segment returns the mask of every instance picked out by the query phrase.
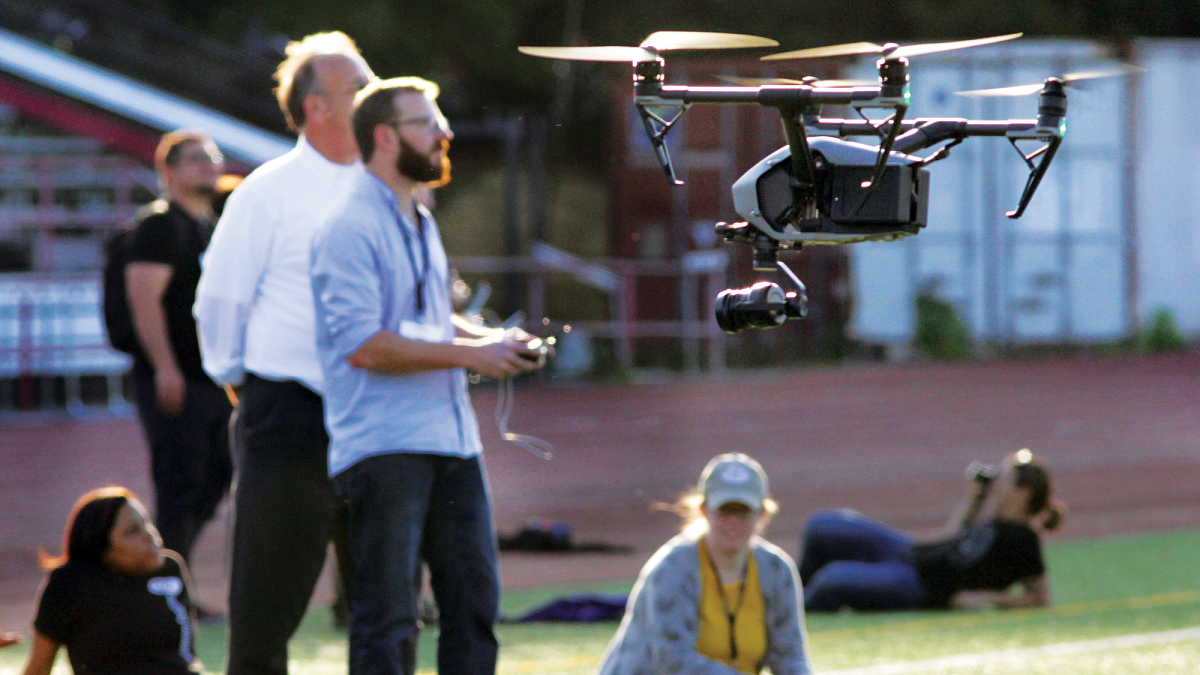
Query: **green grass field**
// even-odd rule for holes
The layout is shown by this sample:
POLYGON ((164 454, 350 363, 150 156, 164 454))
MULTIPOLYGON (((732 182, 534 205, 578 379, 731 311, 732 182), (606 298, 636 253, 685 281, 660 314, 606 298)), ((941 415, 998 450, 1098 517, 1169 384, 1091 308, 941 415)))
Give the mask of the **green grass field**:
MULTIPOLYGON (((1042 610, 814 615, 808 618, 810 650, 817 674, 896 675, 911 673, 951 673, 955 675, 1044 674, 1196 674, 1200 666, 1200 529, 1070 542, 1048 546, 1056 605, 1042 610)), ((616 625, 502 625, 499 630, 503 645, 499 670, 505 674, 577 675, 592 672, 616 625)), ((293 675, 323 675, 346 673, 345 637, 331 629, 327 612, 309 616, 292 648, 293 675)), ((556 596, 586 590, 627 592, 630 583, 585 587, 559 587, 507 593, 502 610, 512 616, 556 596)), ((223 658, 223 630, 220 626, 201 629, 198 650, 210 673, 219 672, 223 658)), ((18 674, 24 660, 25 646, 0 652, 0 675, 18 674)), ((420 670, 434 673, 435 636, 431 630, 422 639, 420 670)), ((69 672, 64 660, 55 672, 69 672)))

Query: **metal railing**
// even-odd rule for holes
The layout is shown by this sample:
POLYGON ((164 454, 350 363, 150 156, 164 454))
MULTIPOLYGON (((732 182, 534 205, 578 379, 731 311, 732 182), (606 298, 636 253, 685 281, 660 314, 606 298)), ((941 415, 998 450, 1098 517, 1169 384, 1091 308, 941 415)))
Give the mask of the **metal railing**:
MULTIPOLYGON (((61 274, 15 273, 0 275, 0 383, 0 410, 14 411, 55 408, 60 397, 69 414, 92 414, 99 408, 124 416, 132 409, 125 397, 123 379, 131 364, 130 357, 109 347, 102 317, 102 282, 98 273, 61 274), (82 381, 87 378, 102 378, 105 392, 100 405, 84 403, 82 381), (62 380, 62 397, 54 394, 55 379, 62 380)), ((544 314, 545 285, 548 274, 567 274, 585 284, 605 291, 609 298, 609 319, 600 321, 570 321, 572 327, 594 338, 613 339, 620 367, 633 368, 638 338, 668 338, 682 341, 685 368, 699 371, 703 360, 711 373, 725 370, 725 336, 710 319, 713 299, 724 285, 727 257, 720 251, 691 255, 680 261, 584 260, 545 246, 537 246, 532 257, 459 257, 452 262, 460 272, 470 274, 517 274, 526 283, 529 315, 536 318, 544 314), (671 278, 678 280, 678 320, 637 320, 635 311, 639 287, 671 278)))
POLYGON ((701 371, 703 352, 708 371, 719 374, 725 371, 725 335, 712 319, 716 295, 725 287, 729 255, 721 250, 687 252, 681 260, 582 259, 541 243, 535 243, 529 257, 459 257, 450 263, 461 273, 519 275, 525 280, 528 314, 535 318, 544 316, 546 276, 552 274, 567 274, 583 284, 606 292, 609 302, 608 319, 601 321, 569 321, 572 327, 593 337, 613 339, 618 365, 625 370, 633 369, 636 359, 637 341, 641 338, 667 338, 680 340, 685 370, 701 371), (638 295, 650 285, 665 279, 677 280, 676 307, 663 309, 665 314, 675 314, 679 318, 666 320, 638 319, 638 295))
POLYGON ((0 154, 0 235, 20 230, 44 231, 49 229, 67 227, 100 230, 108 230, 132 217, 140 203, 157 192, 157 179, 153 171, 122 157, 99 156, 41 155, 30 152, 26 154, 0 154))
POLYGON ((104 409, 122 415, 128 414, 131 408, 124 395, 122 378, 132 364, 129 356, 110 349, 104 330, 101 309, 101 281, 97 274, 74 275, 0 274, 0 376, 7 384, 0 393, 0 409, 17 411, 53 407, 53 380, 62 378, 66 410, 72 414, 86 414, 96 407, 84 403, 82 380, 88 377, 99 377, 105 381, 104 409))

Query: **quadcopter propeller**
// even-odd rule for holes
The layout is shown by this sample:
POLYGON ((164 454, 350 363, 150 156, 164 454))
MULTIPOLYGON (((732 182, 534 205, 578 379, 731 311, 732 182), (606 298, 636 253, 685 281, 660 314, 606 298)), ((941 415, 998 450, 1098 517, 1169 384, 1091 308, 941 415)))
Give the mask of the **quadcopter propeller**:
MULTIPOLYGON (((1123 76, 1144 70, 1139 67, 1127 64, 1107 70, 1085 71, 1056 76, 1065 86, 1071 86, 1072 83, 1076 82, 1115 76, 1123 76)), ((1044 83, 1021 85, 997 88, 956 92, 958 95, 972 97, 1001 97, 1008 96, 1012 97, 1029 95, 1041 92, 1044 87, 1044 83)))
POLYGON ((592 61, 621 62, 655 61, 660 51, 687 49, 713 49, 771 47, 778 46, 778 42, 770 39, 747 35, 705 32, 661 31, 650 35, 637 47, 611 46, 553 47, 519 47, 519 52, 536 57, 592 61))
POLYGON ((864 54, 882 54, 885 59, 892 59, 967 48, 1011 40, 1021 37, 1022 33, 1012 34, 960 41, 901 46, 894 43, 879 45, 867 42, 862 42, 798 50, 765 56, 761 60, 774 60, 827 57, 864 54))
POLYGON ((715 75, 716 78, 729 83, 741 86, 800 85, 806 85, 816 88, 832 88, 869 86, 876 85, 877 81, 840 79, 830 80, 822 80, 812 77, 800 80, 785 78, 761 78, 719 75, 715 75))

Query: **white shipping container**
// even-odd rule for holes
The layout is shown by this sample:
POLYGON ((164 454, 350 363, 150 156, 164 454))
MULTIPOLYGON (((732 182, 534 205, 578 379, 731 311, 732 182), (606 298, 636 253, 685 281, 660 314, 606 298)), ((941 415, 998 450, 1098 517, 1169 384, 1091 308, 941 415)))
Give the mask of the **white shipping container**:
MULTIPOLYGON (((1136 172, 1145 173, 1146 150, 1137 139, 1149 116, 1171 117, 1176 133, 1189 133, 1191 146, 1197 142, 1181 110, 1142 112, 1152 80, 1143 75, 1092 80, 1069 90, 1066 137, 1023 218, 1012 220, 1004 214, 1017 206, 1029 168, 1005 138, 971 138, 953 148, 950 158, 932 164, 928 227, 920 234, 895 243, 853 244, 851 254, 855 299, 851 330, 858 338, 903 349, 915 334, 915 296, 929 291, 954 304, 976 340, 993 344, 1092 343, 1116 340, 1132 333, 1136 317, 1146 317, 1150 290, 1182 320, 1187 295, 1163 293, 1142 271, 1158 254, 1141 210, 1150 181, 1157 183, 1152 192, 1170 191, 1182 201, 1196 182, 1193 154, 1178 146, 1173 168, 1185 167, 1192 182, 1185 187, 1179 176, 1155 175, 1135 184, 1136 172)), ((1051 75, 1120 67, 1108 46, 1081 40, 1022 40, 969 50, 914 57, 910 63, 912 102, 907 117, 943 117, 1002 120, 1036 118, 1038 97, 982 98, 957 96, 954 92, 1039 82, 1051 75)), ((1181 208, 1161 217, 1175 221, 1174 240, 1191 242, 1190 276, 1196 280, 1196 222, 1181 208)), ((870 59, 855 67, 857 77, 870 76, 876 68, 870 59)), ((1162 42, 1138 42, 1137 57, 1162 42)), ((1166 77, 1166 82, 1190 82, 1183 75, 1166 77)), ((1193 302, 1188 317, 1200 318, 1193 302)), ((1165 275, 1180 279, 1173 266, 1165 275)), ((1021 144, 1026 153, 1037 146, 1021 144)))
POLYGON ((1200 39, 1178 40, 1140 40, 1135 45, 1136 62, 1146 69, 1139 75, 1134 146, 1136 178, 1135 243, 1137 312, 1143 323, 1160 309, 1170 310, 1184 335, 1193 339, 1200 335, 1200 203, 1200 136, 1195 119, 1200 112, 1200 93, 1195 86, 1200 76, 1200 39))

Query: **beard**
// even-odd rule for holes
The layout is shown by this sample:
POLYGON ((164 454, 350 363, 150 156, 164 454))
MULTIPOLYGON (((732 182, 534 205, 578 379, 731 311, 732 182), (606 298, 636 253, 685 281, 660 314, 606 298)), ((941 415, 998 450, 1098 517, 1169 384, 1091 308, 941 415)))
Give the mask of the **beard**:
POLYGON ((197 185, 191 189, 194 195, 211 198, 216 196, 218 192, 215 182, 211 184, 206 183, 197 185))
POLYGON ((215 183, 199 182, 191 185, 175 185, 170 191, 184 197, 213 200, 218 194, 218 190, 215 183))
POLYGON ((434 150, 428 153, 421 153, 401 137, 400 142, 400 153, 396 168, 401 175, 417 183, 426 184, 436 187, 449 183, 451 165, 447 154, 449 143, 444 138, 434 150), (440 159, 435 156, 435 151, 441 151, 440 159))

